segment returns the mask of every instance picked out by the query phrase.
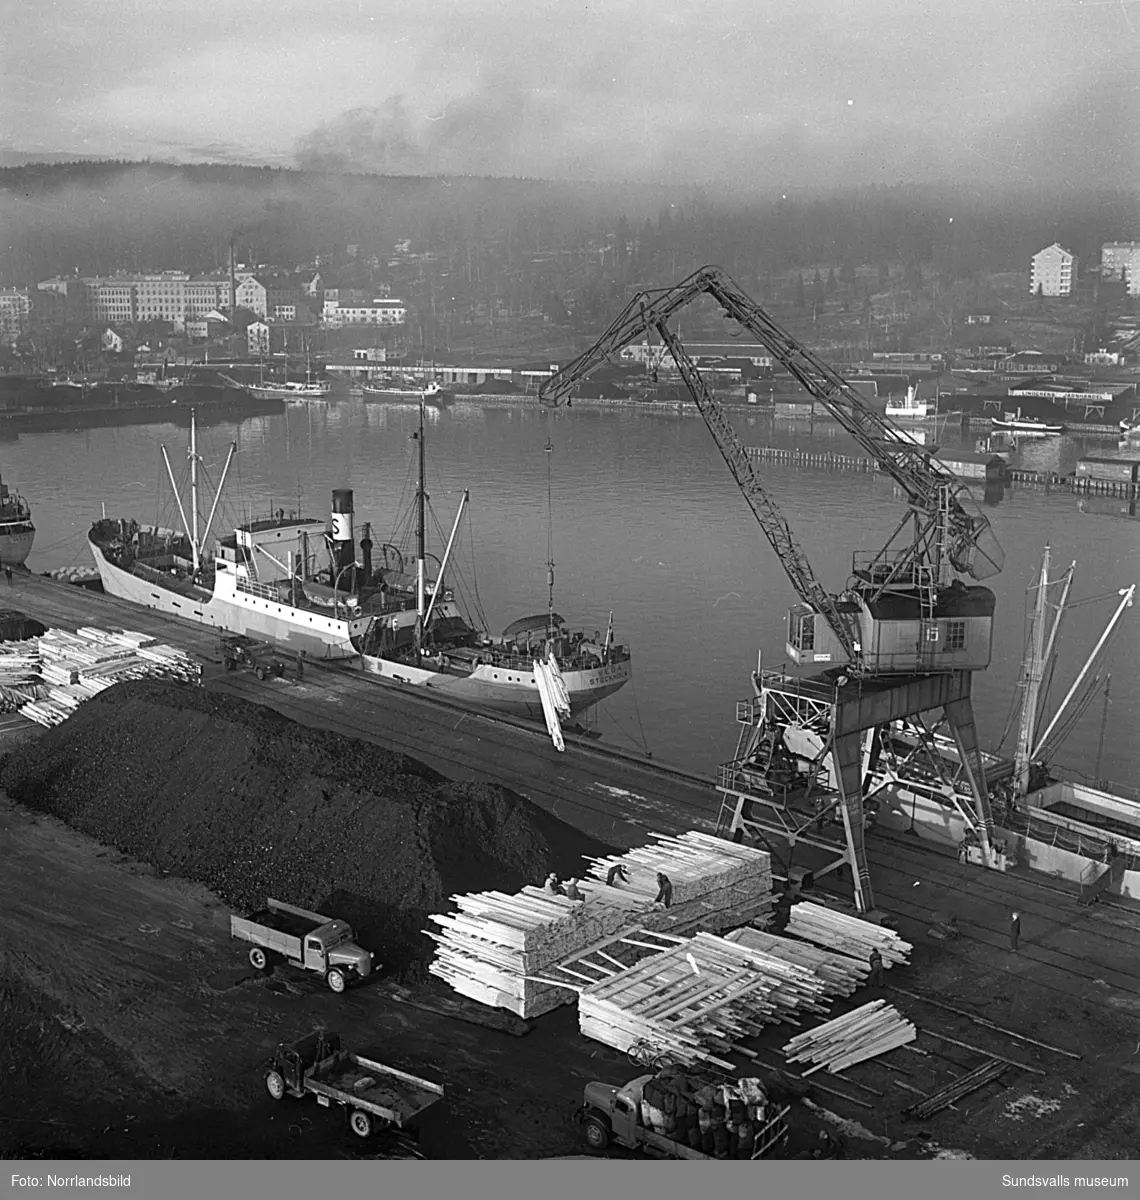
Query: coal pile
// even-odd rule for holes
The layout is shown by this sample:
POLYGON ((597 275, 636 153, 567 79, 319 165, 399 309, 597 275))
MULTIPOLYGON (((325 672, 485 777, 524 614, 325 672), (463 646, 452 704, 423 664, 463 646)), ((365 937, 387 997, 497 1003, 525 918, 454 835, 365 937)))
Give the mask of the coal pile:
POLYGON ((435 945, 421 933, 428 913, 444 911, 452 894, 491 889, 513 892, 554 870, 565 876, 581 873, 581 856, 605 854, 610 849, 543 812, 524 798, 498 786, 453 783, 413 759, 332 733, 308 729, 264 708, 178 683, 146 680, 118 684, 83 705, 68 721, 0 760, 0 787, 11 797, 160 870, 207 885, 236 910, 255 909, 271 896, 347 919, 388 971, 417 980, 435 945))

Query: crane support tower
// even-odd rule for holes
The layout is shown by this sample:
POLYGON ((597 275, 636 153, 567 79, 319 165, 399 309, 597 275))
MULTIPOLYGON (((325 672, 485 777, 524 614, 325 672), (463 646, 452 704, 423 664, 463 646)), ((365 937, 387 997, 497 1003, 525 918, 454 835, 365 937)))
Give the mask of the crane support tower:
POLYGON ((879 411, 875 410, 832 368, 786 332, 718 267, 706 265, 675 286, 638 292, 594 345, 541 385, 539 398, 552 407, 571 403, 576 386, 630 342, 657 333, 672 358, 729 469, 800 599, 789 611, 785 655, 797 669, 824 669, 815 678, 758 669, 753 677, 755 700, 747 703, 747 726, 735 760, 721 769, 722 831, 739 839, 746 830, 769 846, 772 835, 790 846, 819 842, 795 823, 806 813, 808 826, 818 827, 821 791, 841 818, 846 849, 826 870, 846 863, 851 869, 856 909, 867 913, 875 907, 864 846, 863 784, 870 745, 892 723, 938 708, 944 714, 971 785, 983 862, 991 862, 992 821, 971 703, 972 672, 987 669, 991 660, 994 594, 980 582, 1001 570, 1004 553, 963 483, 879 411), (846 586, 833 593, 819 581, 805 552, 727 416, 668 322, 689 304, 707 296, 754 337, 894 480, 906 499, 907 510, 880 551, 854 554, 846 586), (776 773, 787 774, 791 762, 790 782, 772 783, 776 773))

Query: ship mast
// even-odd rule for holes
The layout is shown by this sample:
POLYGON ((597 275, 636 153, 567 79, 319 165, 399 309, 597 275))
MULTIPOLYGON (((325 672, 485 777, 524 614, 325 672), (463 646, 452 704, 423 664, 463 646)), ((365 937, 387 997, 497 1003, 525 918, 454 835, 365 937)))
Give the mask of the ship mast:
POLYGON ((553 448, 549 435, 544 450, 547 457, 548 491, 548 557, 547 561, 548 575, 548 621, 547 636, 549 642, 554 636, 554 599, 555 565, 553 557, 553 529, 551 467, 553 448))
POLYGON ((1031 642, 1025 669, 1025 693, 1022 704, 1022 713, 1015 756, 1014 779, 1017 795, 1024 796, 1028 791, 1030 758, 1045 664, 1045 616, 1050 558, 1050 547, 1045 545, 1034 609, 1031 642))
POLYGON ((196 447, 196 427, 195 412, 191 408, 190 421, 190 442, 188 455, 190 461, 191 483, 191 514, 192 528, 191 541, 193 570, 196 574, 200 567, 199 524, 198 513, 198 464, 199 458, 196 447))
POLYGON ((419 407, 419 431, 414 435, 418 441, 417 535, 417 616, 415 632, 415 647, 418 660, 422 642, 425 611, 425 508, 426 504, 425 483, 424 401, 422 395, 419 407))

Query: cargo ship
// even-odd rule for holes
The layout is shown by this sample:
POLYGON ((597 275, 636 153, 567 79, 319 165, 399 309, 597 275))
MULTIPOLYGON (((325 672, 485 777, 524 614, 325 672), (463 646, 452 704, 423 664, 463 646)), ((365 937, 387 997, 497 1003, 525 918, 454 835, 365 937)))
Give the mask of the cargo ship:
MULTIPOLYGON (((135 604, 232 633, 265 639, 320 660, 347 660, 367 674, 423 687, 462 703, 541 721, 544 714, 534 661, 555 656, 574 716, 620 689, 631 677, 630 652, 613 641, 612 622, 604 640, 571 631, 555 612, 513 623, 500 638, 491 637, 467 617, 444 582, 466 498, 465 494, 443 557, 430 565, 424 544, 423 415, 421 406, 418 538, 413 572, 397 548, 384 543, 380 561, 375 563, 369 523, 356 544, 352 490, 334 490, 329 522, 282 510, 243 524, 205 551, 218 497, 201 532, 197 488, 199 457, 193 419, 190 434, 191 504, 178 506, 186 527, 183 531, 141 525, 135 520, 102 518, 91 525, 88 540, 104 591, 135 604)), ((217 490, 220 496, 237 446, 231 445, 217 490)))
POLYGON ((30 504, 17 492, 13 491, 0 478, 0 566, 9 567, 23 565, 31 551, 35 536, 35 529, 31 515, 30 504))

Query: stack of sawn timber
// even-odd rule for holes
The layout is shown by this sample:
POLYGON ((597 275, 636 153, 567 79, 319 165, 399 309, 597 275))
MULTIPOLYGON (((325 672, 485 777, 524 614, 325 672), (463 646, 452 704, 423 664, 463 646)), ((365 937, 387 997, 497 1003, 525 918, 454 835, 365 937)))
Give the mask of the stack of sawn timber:
POLYGON ((587 860, 588 871, 579 885, 584 901, 571 901, 530 886, 513 896, 492 892, 452 897, 460 913, 431 916, 443 932, 425 931, 439 946, 429 970, 465 996, 530 1018, 574 1001, 581 985, 624 968, 627 961, 661 949, 659 945, 635 938, 639 930, 670 934, 700 928, 719 930, 767 917, 771 901, 771 871, 769 854, 694 832, 676 838, 657 835, 656 843, 617 858, 587 860), (550 969, 600 949, 608 965, 587 976, 571 967, 557 974, 550 969), (668 875, 674 887, 670 908, 655 905, 658 871, 668 875), (604 881, 611 865, 623 865, 628 878, 608 887, 604 881))
POLYGON ((790 1040, 783 1048, 787 1062, 807 1061, 816 1064, 803 1073, 807 1076, 824 1067, 835 1074, 851 1066, 914 1041, 917 1035, 916 1027, 885 1001, 876 1000, 790 1040))
POLYGON ((612 857, 588 859, 588 885, 605 887, 604 881, 611 868, 621 865, 629 879, 616 881, 621 894, 643 899, 650 907, 658 893, 657 873, 666 874, 673 888, 670 910, 658 910, 658 919, 646 923, 646 927, 680 934, 698 928, 716 933, 751 922, 764 926, 769 920, 772 904, 771 862, 769 853, 697 831, 690 831, 678 837, 656 834, 654 844, 612 857))
POLYGON ((604 942, 630 924, 630 909, 600 899, 574 901, 528 886, 514 896, 492 891, 451 898, 460 910, 458 914, 433 914, 430 918, 443 932, 424 931, 437 942, 436 955, 428 969, 459 993, 493 1007, 501 1007, 528 1019, 574 1001, 575 991, 536 978, 546 968, 600 941, 604 942))
POLYGON ((869 962, 753 928, 743 928, 727 934, 727 940, 800 966, 812 972, 819 979, 827 996, 849 996, 864 984, 870 972, 869 962))
POLYGON ((734 1070, 733 1064, 722 1057, 744 1039, 758 1035, 767 1023, 796 1020, 805 1013, 824 1013, 830 1002, 827 983, 810 968, 708 933, 702 933, 582 991, 579 997, 579 1028, 583 1035, 623 1051, 643 1046, 685 1065, 705 1062, 734 1070))
POLYGON ((174 647, 156 644, 152 638, 129 631, 111 632, 85 626, 73 634, 53 628, 41 636, 20 644, 38 660, 38 674, 43 686, 19 709, 22 714, 42 725, 49 726, 61 723, 82 703, 116 682, 156 675, 192 678, 198 673, 196 666, 185 652, 174 647))
POLYGON ((874 948, 880 952, 885 969, 908 962, 908 957, 913 947, 892 930, 809 901, 800 901, 792 906, 786 931, 789 935, 853 958, 866 962, 874 948))

